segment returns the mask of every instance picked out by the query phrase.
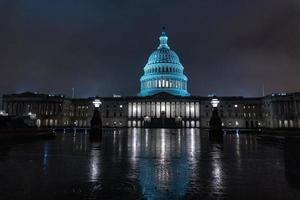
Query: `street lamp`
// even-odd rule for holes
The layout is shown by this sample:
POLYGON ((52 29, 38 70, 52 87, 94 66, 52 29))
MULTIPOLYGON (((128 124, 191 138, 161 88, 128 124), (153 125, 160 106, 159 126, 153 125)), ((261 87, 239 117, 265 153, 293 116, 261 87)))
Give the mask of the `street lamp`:
POLYGON ((99 108, 102 103, 99 99, 96 99, 92 102, 95 107, 95 108, 99 108))
POLYGON ((151 117, 146 115, 145 117, 144 115, 144 127, 146 128, 150 128, 151 121, 151 117))
POLYGON ((211 101, 211 104, 213 108, 217 108, 217 107, 220 102, 215 96, 211 101))
POLYGON ((222 137, 222 132, 223 134, 222 127, 222 122, 220 116, 219 118, 218 109, 218 105, 220 102, 215 95, 210 102, 213 108, 212 113, 212 115, 209 123, 210 127, 209 132, 211 137, 222 137))
POLYGON ((102 137, 102 124, 101 115, 99 109, 102 103, 99 99, 96 99, 92 102, 94 106, 95 107, 93 115, 91 122, 90 136, 93 137, 97 137, 99 139, 103 138, 102 137))
POLYGON ((176 126, 177 128, 181 128, 182 126, 182 117, 180 116, 176 116, 175 119, 176 126))

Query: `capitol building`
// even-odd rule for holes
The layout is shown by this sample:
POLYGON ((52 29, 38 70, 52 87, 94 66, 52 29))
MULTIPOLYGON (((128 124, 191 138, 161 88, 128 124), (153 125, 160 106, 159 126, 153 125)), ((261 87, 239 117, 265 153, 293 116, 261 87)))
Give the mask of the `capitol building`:
POLYGON ((150 56, 147 63, 144 68, 144 75, 140 78, 141 84, 141 91, 138 96, 149 96, 164 92, 177 96, 191 96, 187 91, 187 84, 188 78, 183 74, 184 68, 180 62, 178 55, 172 50, 170 48, 168 44, 168 38, 163 31, 159 39, 160 43, 157 49, 150 56))
MULTIPOLYGON (((140 90, 137 96, 119 97, 102 97, 79 98, 69 98, 62 95, 52 95, 27 92, 19 94, 11 94, 3 95, 2 102, 2 112, 5 112, 12 116, 22 116, 30 114, 35 114, 38 126, 47 127, 89 127, 93 113, 94 107, 92 102, 95 98, 99 98, 102 103, 100 107, 101 114, 104 127, 134 127, 157 128, 208 128, 211 115, 212 114, 211 97, 199 96, 193 96, 188 91, 188 79, 184 73, 184 67, 180 60, 178 55, 172 50, 168 43, 168 37, 165 32, 162 32, 159 38, 159 43, 157 49, 151 53, 144 67, 144 72, 140 79, 140 90)), ((234 97, 217 97, 220 101, 219 108, 219 113, 222 120, 222 124, 224 128, 234 129, 285 128, 300 128, 300 93, 275 93, 263 97, 247 98, 238 96, 234 97)))

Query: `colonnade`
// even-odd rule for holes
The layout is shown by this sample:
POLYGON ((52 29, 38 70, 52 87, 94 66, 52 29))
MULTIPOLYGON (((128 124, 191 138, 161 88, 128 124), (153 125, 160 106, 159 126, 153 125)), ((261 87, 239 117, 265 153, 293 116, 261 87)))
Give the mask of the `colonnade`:
POLYGON ((187 89, 187 85, 186 81, 177 80, 169 79, 158 79, 160 80, 152 79, 154 80, 150 79, 152 80, 147 80, 142 82, 141 87, 142 87, 141 89, 161 88, 168 88, 181 89, 185 90, 187 89))
POLYGON ((161 117, 161 113, 164 112, 166 116, 166 118, 172 118, 179 117, 179 116, 183 118, 199 118, 200 116, 200 107, 199 102, 157 102, 153 101, 151 102, 129 102, 128 105, 128 117, 131 118, 142 118, 146 116, 153 118, 159 118, 161 117))
MULTIPOLYGON (((198 128, 200 127, 200 120, 198 119, 199 120, 195 120, 189 119, 191 120, 185 120, 181 121, 182 125, 182 127, 193 128, 195 127, 198 128)), ((144 127, 144 123, 143 119, 139 119, 135 120, 128 120, 128 127, 144 127)))

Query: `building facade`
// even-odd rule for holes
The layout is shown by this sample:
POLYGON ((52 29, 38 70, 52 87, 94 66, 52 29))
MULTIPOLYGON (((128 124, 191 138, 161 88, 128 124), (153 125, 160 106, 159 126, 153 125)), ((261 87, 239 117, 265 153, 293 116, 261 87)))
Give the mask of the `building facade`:
MULTIPOLYGON (((149 57, 144 69, 144 73, 140 80, 141 87, 137 96, 128 97, 94 97, 78 99, 68 98, 62 95, 50 95, 27 92, 19 94, 13 94, 3 95, 2 102, 2 110, 0 113, 6 113, 13 116, 22 116, 32 114, 36 115, 36 121, 38 126, 49 127, 89 127, 93 113, 94 107, 92 102, 95 98, 99 98, 102 103, 100 107, 101 115, 104 127, 140 127, 159 128, 163 127, 170 128, 208 128, 211 115, 212 114, 211 97, 191 96, 188 90, 188 79, 184 74, 184 68, 178 56, 169 46, 167 42, 168 38, 164 31, 159 38, 160 42, 158 48, 149 57)), ((220 101, 219 107, 219 113, 223 123, 223 128, 300 128, 300 93, 282 94, 274 94, 263 97, 252 98, 238 97, 217 97, 220 101)))
MULTIPOLYGON (((102 104, 100 108, 104 127, 187 127, 208 128, 210 118, 212 113, 211 98, 207 97, 192 96, 186 97, 180 97, 165 93, 160 93, 155 95, 144 97, 104 97, 100 98, 102 104)), ((300 93, 292 93, 290 94, 274 94, 263 97, 255 98, 233 97, 217 97, 220 101, 219 107, 219 114, 222 120, 224 128, 300 128, 300 93)), ((20 94, 3 95, 2 110, 13 116, 24 116, 30 113, 36 114, 37 121, 41 126, 48 127, 89 127, 93 112, 94 107, 92 103, 95 98, 77 99, 72 99, 57 95, 53 95, 37 94, 28 92, 20 94)))

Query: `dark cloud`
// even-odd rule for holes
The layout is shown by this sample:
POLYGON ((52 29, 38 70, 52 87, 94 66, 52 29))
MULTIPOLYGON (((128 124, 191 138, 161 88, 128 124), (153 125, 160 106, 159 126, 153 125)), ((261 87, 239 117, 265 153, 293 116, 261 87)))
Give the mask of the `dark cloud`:
POLYGON ((287 92, 300 91, 299 67, 300 59, 300 3, 296 0, 206 0, 192 1, 168 0, 164 1, 158 0, 149 1, 131 0, 126 1, 76 0, 1 0, 0 5, 0 93, 20 92, 29 90, 38 92, 71 94, 71 88, 75 87, 77 96, 110 95, 114 93, 119 93, 123 95, 136 95, 139 90, 139 79, 143 72, 143 68, 151 52, 156 49, 161 27, 166 26, 170 41, 170 46, 178 53, 185 68, 185 72, 189 78, 189 91, 195 95, 206 95, 212 92, 222 95, 235 95, 256 96, 261 94, 261 85, 265 84, 267 92, 287 92))

